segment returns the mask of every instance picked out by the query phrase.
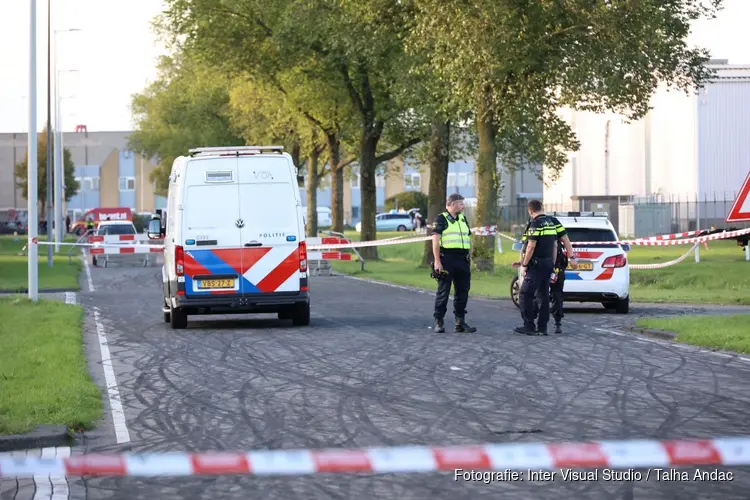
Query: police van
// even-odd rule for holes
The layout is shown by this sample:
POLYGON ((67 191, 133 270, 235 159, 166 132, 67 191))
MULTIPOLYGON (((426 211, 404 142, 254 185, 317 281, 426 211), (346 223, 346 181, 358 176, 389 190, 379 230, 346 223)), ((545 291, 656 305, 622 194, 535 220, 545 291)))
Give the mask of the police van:
MULTIPOLYGON (((606 308, 621 314, 629 313, 629 297, 630 275, 626 253, 630 250, 630 246, 611 243, 618 241, 617 232, 609 220, 607 212, 553 212, 546 214, 556 217, 567 231, 578 265, 578 269, 572 269, 569 265, 565 272, 564 302, 599 302, 606 308), (592 242, 584 246, 576 245, 576 242, 592 242)), ((510 289, 514 302, 518 305, 519 280, 514 279, 510 289)), ((516 243, 513 250, 520 250, 522 244, 516 243)))
POLYGON ((290 155, 279 146, 191 148, 189 155, 176 158, 170 174, 166 220, 151 219, 147 235, 152 239, 164 238, 163 295, 164 320, 176 329, 186 328, 189 315, 257 313, 277 313, 280 319, 291 320, 296 327, 310 325, 310 300, 307 270, 307 251, 297 171, 290 155))

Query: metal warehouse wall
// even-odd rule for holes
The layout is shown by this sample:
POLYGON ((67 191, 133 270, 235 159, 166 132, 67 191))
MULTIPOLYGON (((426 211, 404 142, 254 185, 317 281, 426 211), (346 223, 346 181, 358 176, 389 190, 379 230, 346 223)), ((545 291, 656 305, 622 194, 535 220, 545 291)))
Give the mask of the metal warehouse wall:
POLYGON ((711 199, 726 192, 726 197, 733 199, 750 170, 750 78, 721 81, 703 90, 698 98, 698 187, 701 199, 706 198, 711 199))

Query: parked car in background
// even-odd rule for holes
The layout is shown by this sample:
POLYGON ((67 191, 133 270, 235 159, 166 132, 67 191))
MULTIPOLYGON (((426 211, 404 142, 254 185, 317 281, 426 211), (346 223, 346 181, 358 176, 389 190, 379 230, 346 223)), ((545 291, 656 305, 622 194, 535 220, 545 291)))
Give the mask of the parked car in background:
MULTIPOLYGON (((332 213, 331 208, 327 207, 317 207, 318 227, 328 227, 332 226, 332 213)), ((302 207, 302 209, 304 224, 307 225, 307 207, 302 207)))
MULTIPOLYGON (((376 231, 411 231, 415 229, 411 216, 407 213, 385 213, 376 215, 376 231)), ((357 232, 361 232, 361 222, 358 222, 355 227, 357 232)))

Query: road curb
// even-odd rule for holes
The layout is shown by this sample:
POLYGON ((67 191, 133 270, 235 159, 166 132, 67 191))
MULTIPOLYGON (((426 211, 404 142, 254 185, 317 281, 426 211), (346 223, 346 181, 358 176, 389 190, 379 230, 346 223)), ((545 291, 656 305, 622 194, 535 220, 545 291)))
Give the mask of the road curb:
POLYGON ((653 329, 635 326, 625 327, 629 331, 647 336, 661 339, 666 340, 674 340, 677 336, 675 333, 663 330, 653 329))
POLYGON ((73 441, 72 437, 69 433, 67 426, 61 425, 42 425, 36 427, 36 429, 26 434, 14 435, 0 436, 0 452, 14 451, 38 448, 65 446, 70 446, 73 441))
MULTIPOLYGON (((75 292, 79 292, 79 289, 73 288, 50 288, 48 289, 39 289, 38 292, 41 293, 54 293, 75 292)), ((0 289, 0 294, 28 294, 28 288, 20 288, 18 289, 0 289)))

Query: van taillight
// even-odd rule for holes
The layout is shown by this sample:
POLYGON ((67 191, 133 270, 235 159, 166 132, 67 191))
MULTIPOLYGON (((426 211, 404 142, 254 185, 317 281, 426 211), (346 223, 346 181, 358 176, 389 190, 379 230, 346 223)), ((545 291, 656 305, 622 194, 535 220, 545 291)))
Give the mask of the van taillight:
POLYGON ((184 250, 182 246, 175 246, 175 272, 178 277, 184 275, 184 250))
POLYGON ((306 242, 302 241, 299 245, 299 272, 307 272, 307 255, 306 242))
POLYGON ((627 263, 626 254, 618 254, 618 255, 607 257, 602 264, 602 268, 619 268, 624 267, 627 263))

